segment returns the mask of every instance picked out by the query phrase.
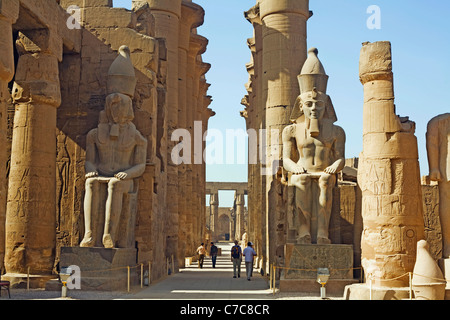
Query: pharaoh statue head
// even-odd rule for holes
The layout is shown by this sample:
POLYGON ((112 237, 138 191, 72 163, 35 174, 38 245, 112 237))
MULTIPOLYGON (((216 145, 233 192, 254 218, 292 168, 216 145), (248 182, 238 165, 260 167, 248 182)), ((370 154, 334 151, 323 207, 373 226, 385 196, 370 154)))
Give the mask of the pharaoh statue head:
POLYGON ((312 136, 317 136, 320 130, 319 126, 321 119, 328 119, 335 123, 337 119, 331 99, 327 94, 328 75, 326 75, 324 68, 318 57, 318 50, 315 48, 311 48, 308 52, 308 57, 298 77, 300 88, 300 94, 297 98, 291 115, 291 122, 296 123, 302 121, 306 121, 309 130, 312 136))

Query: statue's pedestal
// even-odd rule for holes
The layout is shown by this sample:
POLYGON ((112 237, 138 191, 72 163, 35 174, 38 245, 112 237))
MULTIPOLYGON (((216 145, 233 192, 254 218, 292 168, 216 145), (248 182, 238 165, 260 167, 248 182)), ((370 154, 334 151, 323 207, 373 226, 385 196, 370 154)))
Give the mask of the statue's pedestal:
POLYGON ((317 268, 328 268, 330 273, 330 277, 326 285, 326 292, 334 295, 338 294, 343 295, 345 286, 351 284, 358 282, 358 280, 353 279, 353 245, 342 245, 330 244, 326 245, 310 244, 286 244, 284 253, 285 261, 285 266, 280 278, 280 292, 307 292, 316 294, 320 294, 320 289, 321 285, 317 282, 317 268))
POLYGON ((137 285, 138 281, 136 265, 137 250, 133 248, 115 248, 111 249, 96 247, 89 248, 83 247, 61 247, 60 267, 68 267, 72 265, 78 266, 80 270, 81 290, 94 291, 118 291, 127 290, 128 282, 128 267, 130 267, 130 285, 137 285))

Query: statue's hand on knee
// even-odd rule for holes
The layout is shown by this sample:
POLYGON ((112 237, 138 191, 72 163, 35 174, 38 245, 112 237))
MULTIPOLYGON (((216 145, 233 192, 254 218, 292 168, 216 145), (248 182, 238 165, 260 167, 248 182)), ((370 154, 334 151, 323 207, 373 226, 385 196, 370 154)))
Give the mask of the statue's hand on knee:
POLYGON ((128 174, 124 172, 120 172, 116 174, 115 173, 114 177, 120 180, 125 180, 127 178, 128 174))
POLYGON ((339 171, 340 171, 338 167, 339 167, 339 164, 335 163, 334 164, 328 167, 323 171, 326 173, 331 174, 335 174, 339 171))
POLYGON ((85 174, 85 177, 86 179, 96 177, 98 176, 98 172, 94 171, 95 172, 89 172, 85 174))

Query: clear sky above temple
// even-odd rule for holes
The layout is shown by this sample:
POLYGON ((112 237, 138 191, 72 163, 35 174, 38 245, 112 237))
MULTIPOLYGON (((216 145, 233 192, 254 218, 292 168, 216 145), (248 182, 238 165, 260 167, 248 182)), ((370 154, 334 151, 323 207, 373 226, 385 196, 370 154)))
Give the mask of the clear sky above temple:
MULTIPOLYGON (((418 142, 421 175, 428 175, 428 168, 425 141, 426 126, 429 120, 439 114, 450 112, 450 102, 448 96, 450 89, 450 26, 448 22, 450 11, 450 2, 439 0, 399 0, 395 1, 383 0, 310 0, 310 9, 315 13, 308 22, 308 47, 318 47, 319 56, 330 78, 328 87, 338 118, 337 124, 346 131, 346 158, 358 157, 362 149, 362 124, 363 90, 358 74, 360 48, 363 42, 388 41, 392 43, 394 80, 397 115, 407 116, 416 123, 416 135, 418 142), (373 4, 381 10, 379 25, 372 19, 374 11, 367 12, 373 4)), ((247 45, 247 39, 253 36, 253 28, 242 14, 255 4, 256 0, 193 0, 206 10, 205 23, 197 31, 210 41, 202 60, 213 65, 205 77, 211 85, 208 92, 214 100, 210 107, 216 112, 216 116, 210 119, 209 128, 216 129, 223 134, 224 164, 207 165, 207 181, 247 181, 247 164, 239 162, 238 158, 226 165, 226 129, 246 129, 245 122, 239 112, 245 108, 239 103, 246 94, 245 85, 248 80, 246 65, 250 60, 250 51, 247 45)), ((220 193, 220 206, 232 206, 233 193, 220 193)), ((131 8, 131 0, 114 0, 114 6, 131 8)))

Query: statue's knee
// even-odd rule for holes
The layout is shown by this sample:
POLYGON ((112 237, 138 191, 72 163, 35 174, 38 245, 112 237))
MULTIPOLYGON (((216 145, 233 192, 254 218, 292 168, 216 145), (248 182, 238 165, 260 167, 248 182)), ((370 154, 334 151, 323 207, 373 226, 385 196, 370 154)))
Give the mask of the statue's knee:
POLYGON ((91 189, 98 185, 99 183, 97 179, 93 178, 87 178, 85 183, 86 189, 91 189))
POLYGON ((309 184, 310 184, 311 180, 311 178, 309 176, 305 175, 299 175, 299 182, 300 184, 305 186, 309 184))
POLYGON ((333 175, 327 174, 323 174, 319 179, 319 187, 322 188, 328 188, 334 184, 335 180, 335 176, 333 175))
POLYGON ((116 178, 112 178, 109 182, 108 185, 108 190, 113 192, 122 191, 123 189, 123 181, 116 178))

